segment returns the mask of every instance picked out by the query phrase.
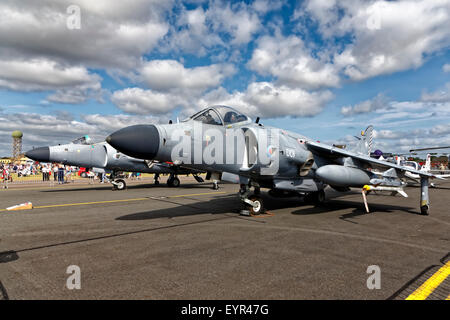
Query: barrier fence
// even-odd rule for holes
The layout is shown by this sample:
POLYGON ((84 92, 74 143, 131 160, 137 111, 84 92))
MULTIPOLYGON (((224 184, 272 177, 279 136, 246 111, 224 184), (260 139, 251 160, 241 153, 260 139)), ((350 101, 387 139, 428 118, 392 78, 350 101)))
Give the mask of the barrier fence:
MULTIPOLYGON (((19 176, 15 173, 10 174, 10 178, 6 181, 0 177, 0 188, 9 185, 14 185, 37 184, 46 184, 51 186, 59 184, 57 179, 55 180, 53 173, 50 175, 48 180, 44 180, 42 173, 31 175, 23 176, 19 176)), ((99 183, 101 179, 96 175, 92 178, 85 177, 81 177, 75 172, 64 176, 64 183, 83 183, 94 182, 99 183)), ((153 174, 141 174, 139 179, 153 177, 153 174)), ((131 174, 126 174, 125 177, 126 179, 133 180, 138 179, 135 177, 131 177, 131 174)))

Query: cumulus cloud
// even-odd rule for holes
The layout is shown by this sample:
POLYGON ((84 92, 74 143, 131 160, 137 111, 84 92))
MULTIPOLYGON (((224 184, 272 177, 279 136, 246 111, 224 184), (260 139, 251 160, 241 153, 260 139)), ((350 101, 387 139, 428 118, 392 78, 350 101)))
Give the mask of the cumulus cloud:
POLYGON ((337 87, 340 80, 336 68, 324 58, 314 58, 311 51, 306 46, 302 39, 296 36, 292 36, 284 37, 279 34, 275 36, 263 36, 257 41, 258 45, 254 51, 248 65, 250 69, 255 71, 262 75, 270 75, 276 77, 279 82, 285 84, 293 86, 314 89, 321 87, 337 87))
POLYGON ((144 63, 138 74, 137 79, 149 89, 144 89, 136 87, 115 91, 111 97, 111 101, 119 108, 127 113, 138 114, 166 114, 178 107, 187 108, 189 110, 184 110, 183 114, 192 111, 193 107, 204 93, 209 89, 219 86, 224 79, 235 73, 235 69, 232 65, 226 64, 216 64, 189 68, 185 68, 180 62, 173 60, 153 60, 144 63))
POLYGON ((207 8, 199 7, 192 9, 188 9, 183 5, 181 5, 180 12, 174 19, 175 23, 171 25, 167 36, 164 38, 163 45, 159 50, 165 52, 182 52, 194 54, 198 56, 203 56, 207 53, 215 52, 217 56, 230 60, 233 55, 240 51, 225 51, 222 49, 238 48, 247 44, 252 41, 256 34, 263 29, 262 20, 265 14, 270 11, 279 10, 283 2, 270 0, 258 0, 248 4, 241 2, 237 3, 215 0, 217 1, 210 1, 207 8))
POLYGON ((382 109, 386 109, 389 107, 388 102, 389 102, 387 98, 382 94, 378 94, 377 96, 372 99, 364 101, 353 106, 345 106, 341 108, 341 114, 348 116, 351 115, 367 113, 382 109))
POLYGON ((207 89, 213 87, 218 87, 225 78, 230 76, 235 73, 235 69, 232 65, 226 64, 220 65, 216 64, 191 68, 185 68, 180 62, 173 60, 153 60, 145 63, 140 70, 140 75, 143 82, 150 88, 161 91, 167 91, 176 89, 183 90, 193 90, 202 92, 207 89))
POLYGON ((56 92, 47 98, 50 101, 62 103, 79 103, 83 102, 90 97, 94 97, 100 100, 102 95, 101 86, 101 77, 96 74, 91 73, 85 68, 81 66, 71 66, 58 64, 54 61, 46 59, 21 60, 9 59, 0 60, 0 88, 3 88, 16 91, 49 91, 56 90, 56 92))
POLYGON ((137 114, 166 114, 176 108, 182 102, 181 97, 175 96, 169 93, 163 93, 151 90, 147 90, 135 87, 136 88, 128 88, 114 92, 111 97, 111 101, 120 109, 128 113, 137 114))
MULTIPOLYGON (((352 80, 359 81, 376 76, 419 67, 424 63, 426 56, 444 49, 450 45, 450 28, 442 27, 450 25, 449 0, 427 1, 423 0, 377 1, 354 0, 348 1, 328 1, 308 0, 301 4, 296 13, 297 18, 307 15, 318 24, 318 29, 323 38, 333 46, 336 39, 350 36, 351 41, 342 49, 336 45, 334 49, 333 59, 336 67, 352 80)), ((304 19, 299 19, 303 23, 304 19)))
POLYGON ((221 104, 236 106, 241 110, 251 115, 256 115, 271 118, 283 117, 288 115, 295 116, 313 116, 321 112, 325 106, 333 97, 332 93, 328 91, 309 92, 298 88, 294 89, 284 86, 277 86, 268 82, 255 82, 250 84, 244 92, 236 91, 230 94, 222 88, 210 92, 203 97, 199 104, 204 106, 208 105, 221 104))
POLYGON ((139 64, 141 56, 155 47, 157 43, 168 31, 168 25, 163 19, 167 11, 172 7, 171 1, 157 1, 133 0, 125 2, 101 0, 97 1, 77 0, 45 0, 37 2, 32 0, 17 1, 11 0, 5 0, 0 3, 0 11, 2 15, 0 22, 0 56, 17 56, 21 58, 32 58, 51 57, 59 62, 73 64, 83 64, 90 67, 119 68, 132 68, 139 64), (69 16, 66 9, 71 5, 79 5, 81 12, 81 29, 67 29, 67 20, 69 16))

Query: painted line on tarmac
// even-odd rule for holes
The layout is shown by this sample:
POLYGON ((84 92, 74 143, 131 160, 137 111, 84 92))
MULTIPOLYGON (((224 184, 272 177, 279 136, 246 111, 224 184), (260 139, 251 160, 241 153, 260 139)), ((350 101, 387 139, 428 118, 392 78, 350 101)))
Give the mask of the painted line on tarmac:
MULTIPOLYGON (((34 206, 33 209, 53 208, 58 207, 80 206, 85 205, 104 204, 109 203, 132 202, 136 201, 155 200, 149 197, 145 197, 143 198, 124 199, 116 200, 110 200, 90 202, 73 203, 65 204, 44 205, 42 206, 34 206)), ((187 194, 182 195, 168 196, 164 198, 174 198, 194 196, 199 196, 215 194, 224 194, 227 192, 209 192, 205 193, 187 194)), ((5 209, 0 209, 0 212, 4 212, 8 210, 5 209)))
POLYGON ((404 300, 425 300, 428 296, 432 294, 435 289, 450 275, 450 261, 443 266, 427 280, 418 288, 404 300))

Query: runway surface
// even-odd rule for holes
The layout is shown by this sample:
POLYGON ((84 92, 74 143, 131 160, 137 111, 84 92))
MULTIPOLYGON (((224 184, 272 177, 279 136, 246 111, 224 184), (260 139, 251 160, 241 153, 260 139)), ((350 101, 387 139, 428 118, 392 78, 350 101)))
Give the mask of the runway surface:
POLYGON ((368 197, 372 214, 365 213, 361 193, 339 194, 327 188, 328 200, 321 208, 305 204, 298 198, 279 199, 263 194, 269 214, 252 217, 239 216, 241 204, 237 197, 238 185, 225 184, 217 191, 212 190, 210 184, 198 184, 191 178, 182 178, 181 188, 170 188, 162 183, 159 187, 148 183, 134 184, 124 191, 112 191, 109 185, 72 185, 57 187, 37 186, 0 190, 0 209, 28 201, 33 203, 34 209, 23 211, 0 211, 0 299, 389 299, 405 299, 416 296, 429 299, 447 299, 450 294, 450 278, 446 275, 450 269, 450 182, 430 191, 432 206, 430 216, 419 215, 419 188, 406 188, 409 198, 372 195, 368 197), (66 284, 68 278, 67 267, 77 265, 81 272, 81 289, 68 290, 66 284), (370 266, 378 266, 380 271, 380 289, 369 289, 367 283, 372 274, 370 266))

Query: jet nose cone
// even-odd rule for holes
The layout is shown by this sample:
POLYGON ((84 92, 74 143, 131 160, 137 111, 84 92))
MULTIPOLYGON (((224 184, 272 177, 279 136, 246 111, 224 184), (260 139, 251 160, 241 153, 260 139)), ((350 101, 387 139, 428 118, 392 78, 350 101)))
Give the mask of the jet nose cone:
POLYGON ((142 159, 147 159, 149 160, 154 159, 159 149, 160 141, 160 136, 157 128, 153 125, 134 125, 116 131, 106 138, 106 142, 108 143, 119 151, 129 156, 142 159))
POLYGON ((50 162, 50 151, 49 147, 41 147, 29 151, 25 153, 25 156, 33 160, 41 162, 50 162))

